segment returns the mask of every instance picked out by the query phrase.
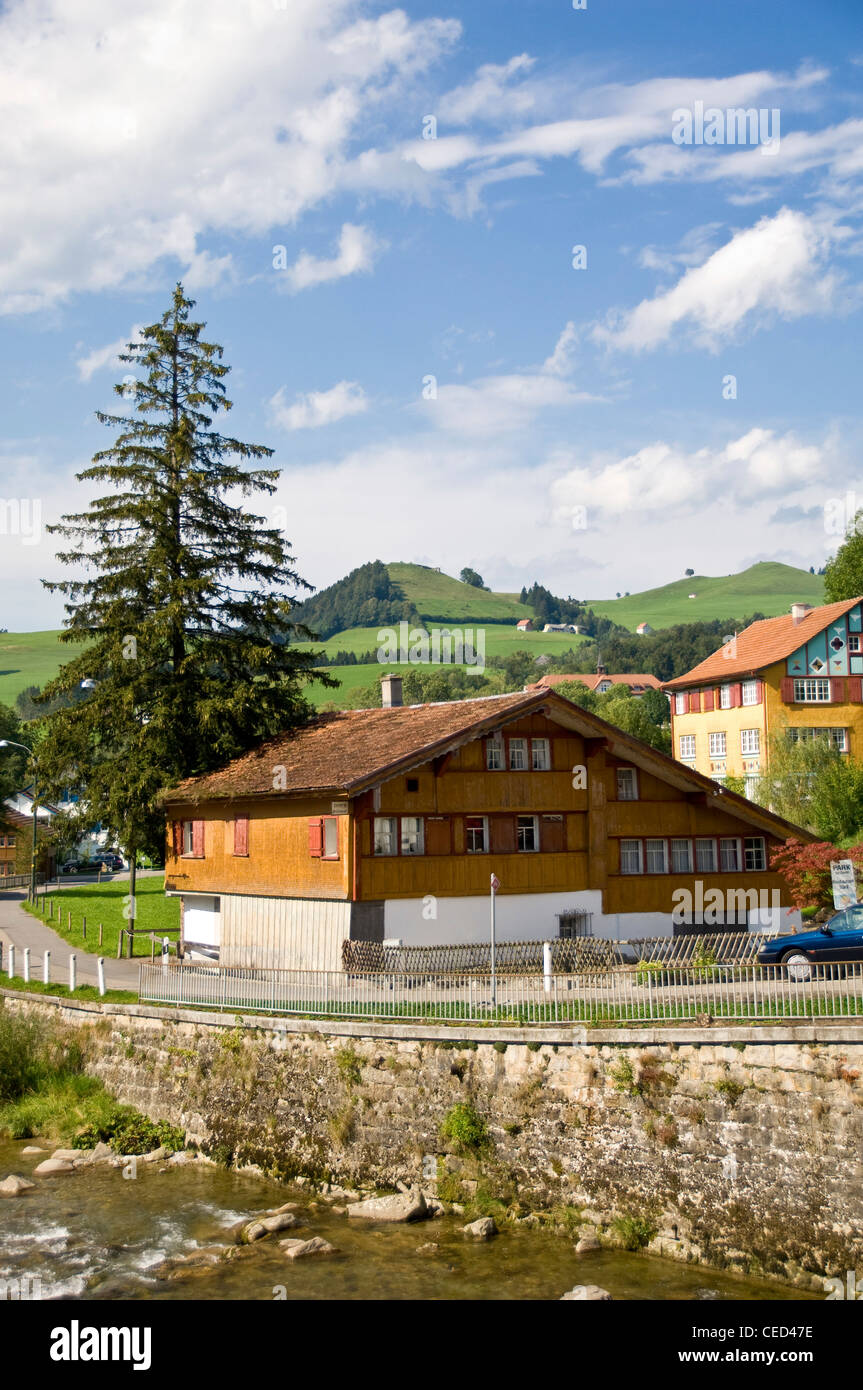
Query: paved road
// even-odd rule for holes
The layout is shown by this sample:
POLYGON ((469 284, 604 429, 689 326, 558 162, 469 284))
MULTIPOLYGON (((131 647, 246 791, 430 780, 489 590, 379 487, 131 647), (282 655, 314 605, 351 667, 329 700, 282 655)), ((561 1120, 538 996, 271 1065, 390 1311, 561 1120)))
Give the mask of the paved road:
MULTIPOLYGON (((16 949, 16 974, 21 975, 24 947, 31 947, 31 973, 34 978, 42 978, 43 953, 46 949, 51 951, 51 978, 59 983, 68 984, 68 957, 74 953, 76 957, 78 983, 97 985, 97 955, 87 953, 76 946, 73 951, 70 943, 42 921, 23 911, 20 905, 26 896, 24 890, 0 892, 0 940, 3 946, 3 970, 0 981, 6 978, 7 960, 7 948, 11 943, 16 949)), ((137 991, 140 961, 105 957, 106 984, 108 988, 137 991)))

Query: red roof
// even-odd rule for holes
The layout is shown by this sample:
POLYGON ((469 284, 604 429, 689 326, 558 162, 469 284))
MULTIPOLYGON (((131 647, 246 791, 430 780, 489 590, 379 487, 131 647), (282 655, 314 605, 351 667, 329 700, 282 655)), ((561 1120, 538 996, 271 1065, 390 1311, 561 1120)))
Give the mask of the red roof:
POLYGON ((600 683, 607 681, 616 684, 625 684, 633 688, 661 688, 660 682, 654 675, 645 673, 617 674, 566 674, 554 673, 543 677, 538 681, 526 686, 527 690, 536 690, 542 687, 552 687, 567 682, 575 681, 583 684, 594 691, 600 683))
POLYGON ((795 625, 791 613, 753 623, 736 636, 734 644, 727 643, 687 673, 663 684, 664 689, 669 690, 725 680, 734 676, 751 675, 787 657, 863 600, 859 597, 810 609, 795 625))

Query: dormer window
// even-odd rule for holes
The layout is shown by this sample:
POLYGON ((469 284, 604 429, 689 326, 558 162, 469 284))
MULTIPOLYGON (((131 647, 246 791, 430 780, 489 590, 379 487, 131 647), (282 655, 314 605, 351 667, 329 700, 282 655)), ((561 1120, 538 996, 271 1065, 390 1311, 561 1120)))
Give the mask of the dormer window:
POLYGON ((630 801, 638 799, 637 769, 630 767, 617 768, 617 799, 630 801))

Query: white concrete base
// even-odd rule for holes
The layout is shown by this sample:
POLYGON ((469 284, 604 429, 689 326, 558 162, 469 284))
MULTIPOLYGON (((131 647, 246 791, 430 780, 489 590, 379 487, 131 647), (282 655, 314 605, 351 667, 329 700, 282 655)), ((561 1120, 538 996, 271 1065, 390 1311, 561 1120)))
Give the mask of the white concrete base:
MULTIPOLYGON (((620 914, 603 914, 602 895, 597 889, 569 892, 508 895, 498 895, 496 902, 495 939, 503 941, 549 940, 559 936, 558 914, 570 911, 590 912, 593 936, 614 939, 672 934, 672 914, 651 912, 620 914)), ((488 940, 490 935, 490 897, 471 897, 387 900, 385 906, 385 937, 399 939, 406 945, 475 943, 488 940)))

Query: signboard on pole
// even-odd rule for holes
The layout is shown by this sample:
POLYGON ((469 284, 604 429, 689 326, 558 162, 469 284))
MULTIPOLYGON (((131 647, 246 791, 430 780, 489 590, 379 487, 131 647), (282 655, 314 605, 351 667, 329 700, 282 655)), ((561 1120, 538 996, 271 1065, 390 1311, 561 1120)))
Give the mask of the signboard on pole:
POLYGON ((831 862, 831 874, 834 905, 837 910, 841 910, 858 902, 854 865, 850 859, 831 862))

